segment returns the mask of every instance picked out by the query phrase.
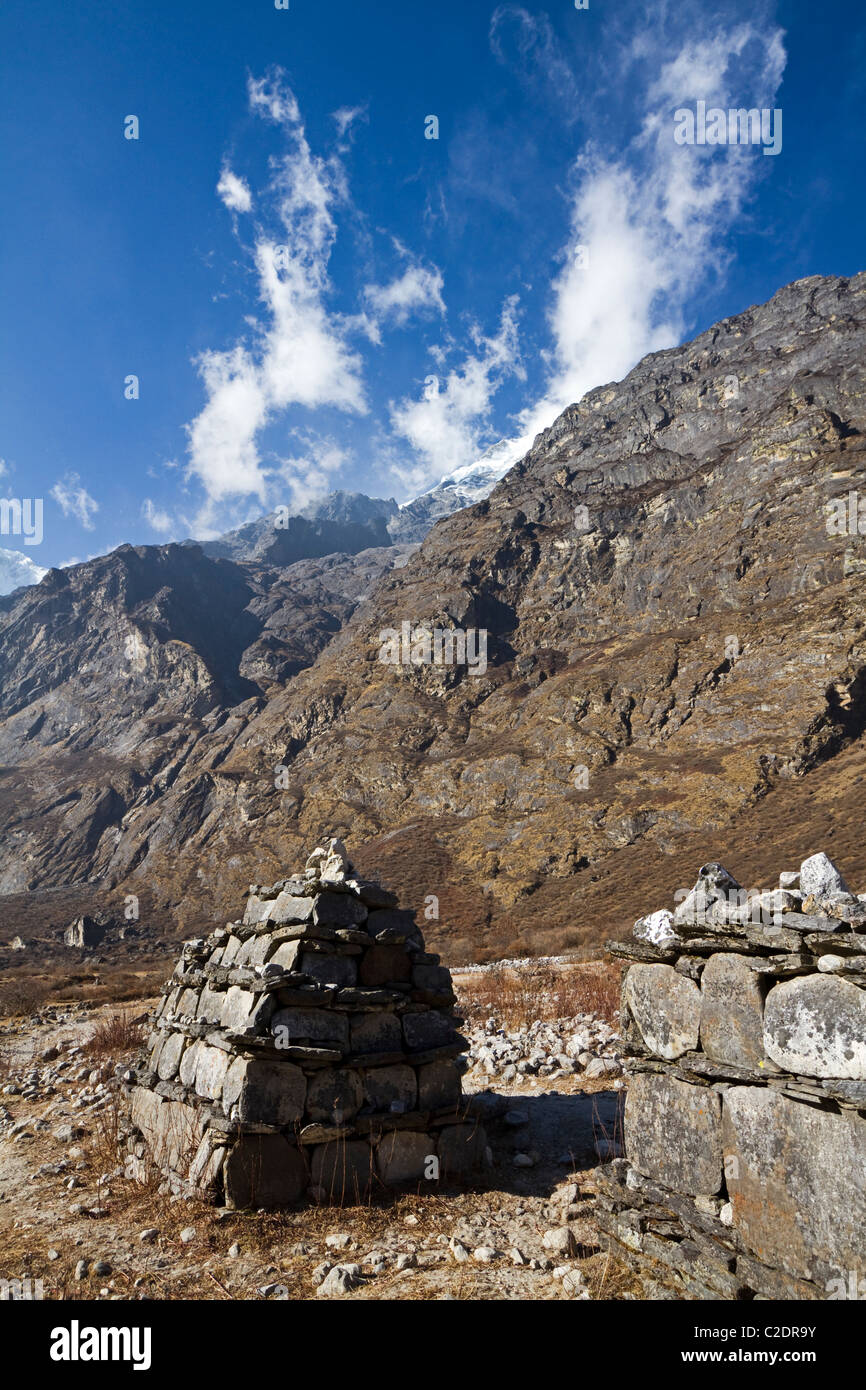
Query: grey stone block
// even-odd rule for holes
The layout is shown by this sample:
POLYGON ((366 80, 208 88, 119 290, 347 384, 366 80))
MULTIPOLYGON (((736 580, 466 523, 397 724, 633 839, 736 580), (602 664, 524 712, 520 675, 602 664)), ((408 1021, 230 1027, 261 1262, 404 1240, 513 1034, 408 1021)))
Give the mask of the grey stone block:
POLYGON ((418 1070, 418 1105, 420 1110, 438 1110, 448 1108, 456 1108, 461 1098, 461 1082, 460 1075, 452 1060, 434 1062, 421 1066, 418 1070))
POLYGON ((408 1013, 403 1016, 403 1030, 406 1044, 410 1051, 423 1051, 457 1042, 459 1038, 453 1019, 446 1015, 432 1010, 424 1013, 408 1013))
POLYGON ((305 1042, 347 1049, 349 1045, 349 1023, 346 1015, 335 1011, 312 1008, 308 1009, 287 1007, 277 1010, 271 1018, 270 1031, 276 1035, 281 1030, 285 1030, 283 1036, 289 1044, 301 1044, 305 1042))
POLYGON ((856 1080, 866 1080, 866 992, 846 980, 830 975, 816 973, 777 984, 768 994, 764 1014, 764 1045, 768 1054, 781 1068, 807 1076, 856 1080))
POLYGON ((306 1166, 298 1147, 279 1135, 248 1136, 241 1137, 227 1153, 223 1167, 226 1205, 232 1208, 275 1208, 291 1204, 299 1200, 305 1191, 308 1182, 306 1166))
POLYGON ((701 991, 695 983, 666 964, 634 964, 628 971, 624 988, 626 1002, 646 1046, 654 1054, 671 1061, 698 1046, 701 1010, 701 991))
POLYGON ((369 1191, 374 1175, 374 1157, 372 1147, 366 1142, 337 1140, 313 1148, 311 1180, 313 1186, 321 1190, 326 1201, 337 1203, 359 1201, 369 1191))
POLYGON ((315 924, 339 927, 348 927, 365 922, 368 914, 366 906, 358 899, 348 893, 326 891, 317 896, 311 917, 315 924))
POLYGON ((334 985, 339 987, 354 986, 357 981, 357 964, 355 959, 349 956, 331 955, 316 952, 304 951, 300 958, 300 971, 322 985, 334 985))
POLYGON ((195 1091, 199 1096, 217 1101, 221 1097, 223 1081, 231 1061, 231 1056, 220 1048, 203 1045, 197 1057, 195 1080, 195 1091))
POLYGON ((720 953, 710 957, 703 971, 701 985, 700 1039, 702 1049, 712 1060, 741 1067, 756 1068, 766 1061, 763 1040, 763 992, 759 978, 751 968, 748 957, 731 953, 720 953))
POLYGON ((352 1016, 350 1028, 350 1049, 353 1054, 399 1052, 403 1047, 403 1036, 400 1020, 393 1014, 386 1012, 373 1012, 352 1016))
POLYGON ((161 1080, 171 1080, 177 1076, 179 1066, 182 1054, 187 1043, 186 1037, 180 1033, 170 1033, 160 1051, 157 1071, 161 1080))
POLYGON ((300 1121, 304 1113, 307 1085, 306 1078, 300 1068, 287 1062, 264 1059, 237 1057, 227 1071, 222 1088, 222 1103, 225 1114, 234 1120, 246 1123, 271 1125, 281 1127, 300 1121))
POLYGON ((342 1125, 349 1122, 355 1117, 363 1102, 363 1088, 359 1073, 353 1069, 325 1068, 311 1076, 308 1085, 306 1105, 306 1112, 309 1120, 331 1124, 342 1125))
POLYGON ((380 1178, 387 1186, 418 1182, 424 1178, 429 1159, 436 1157, 436 1146, 430 1134, 399 1130, 387 1133, 380 1140, 376 1149, 376 1163, 380 1178))
POLYGON ((410 1067, 403 1065, 370 1068, 363 1073, 364 1085, 364 1103, 375 1111, 390 1113, 407 1113, 415 1109, 417 1098, 417 1087, 415 1071, 410 1067))
POLYGON ((832 1279, 853 1270, 859 1279, 866 1276, 866 1120, 854 1112, 830 1113, 797 1101, 766 1087, 727 1088, 722 1100, 722 1131, 728 1192, 733 1206, 734 1227, 752 1252, 766 1263, 778 1265, 794 1276, 816 1280, 823 1288, 832 1279))
POLYGON ((718 1094, 706 1087, 694 1086, 667 1076, 653 1073, 638 1073, 631 1078, 625 1109, 626 1151, 633 1168, 668 1187, 693 1195, 713 1195, 721 1191, 722 1181, 721 1105, 718 1094))

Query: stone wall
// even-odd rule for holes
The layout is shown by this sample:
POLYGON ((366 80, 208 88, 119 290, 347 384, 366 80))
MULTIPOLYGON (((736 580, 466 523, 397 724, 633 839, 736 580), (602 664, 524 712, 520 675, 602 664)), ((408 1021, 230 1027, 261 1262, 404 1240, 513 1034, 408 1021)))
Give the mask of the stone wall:
POLYGON ((642 1268, 654 1296, 710 1298, 866 1298, 866 896, 852 895, 832 862, 821 853, 805 860, 798 873, 782 873, 778 889, 747 893, 720 864, 707 864, 683 902, 636 922, 631 942, 609 942, 610 952, 628 962, 623 981, 621 1019, 630 1081, 624 1119, 625 1157, 598 1170, 599 1221, 617 1251, 642 1268))
POLYGON ((459 1058, 468 1045, 457 1030, 450 973, 425 948, 412 912, 398 910, 396 897, 376 884, 356 879, 339 841, 313 852, 302 875, 250 891, 243 920, 186 945, 165 991, 131 1091, 131 1113, 139 1134, 133 1140, 128 1171, 141 1177, 154 1162, 172 1191, 205 1190, 232 1207, 272 1207, 294 1203, 306 1196, 322 1202, 359 1199, 373 1188, 465 1174, 486 1161, 486 1139, 462 1105, 459 1058))

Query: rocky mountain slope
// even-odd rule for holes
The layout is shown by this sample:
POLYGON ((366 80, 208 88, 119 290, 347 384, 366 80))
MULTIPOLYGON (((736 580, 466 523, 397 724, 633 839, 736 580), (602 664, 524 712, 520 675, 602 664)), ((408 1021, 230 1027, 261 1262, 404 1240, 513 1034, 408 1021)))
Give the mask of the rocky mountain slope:
POLYGON ((338 491, 328 495, 323 501, 297 514, 274 512, 211 541, 186 543, 199 545, 207 556, 243 562, 250 561, 284 566, 305 559, 313 559, 337 553, 355 554, 363 550, 391 545, 392 540, 387 523, 400 512, 396 501, 370 498, 363 494, 338 491))
POLYGON ((388 549, 349 559, 303 561, 300 568, 212 559, 193 547, 125 548, 0 601, 0 827, 4 930, 13 931, 21 894, 87 882, 94 897, 113 902, 140 886, 185 929, 201 925, 202 902, 227 912, 247 882, 272 880, 309 845, 335 834, 349 840, 362 873, 378 871, 424 918, 425 937, 455 959, 594 944, 692 876, 694 863, 723 857, 746 883, 766 879, 765 845, 796 862, 818 841, 853 876, 866 871, 858 809, 866 769, 863 538, 828 525, 827 505, 864 485, 866 276, 802 280, 681 347, 648 356, 621 383, 600 387, 566 410, 485 500, 438 523, 401 569, 388 549), (380 662, 383 631, 421 624, 488 631, 487 669, 380 662))

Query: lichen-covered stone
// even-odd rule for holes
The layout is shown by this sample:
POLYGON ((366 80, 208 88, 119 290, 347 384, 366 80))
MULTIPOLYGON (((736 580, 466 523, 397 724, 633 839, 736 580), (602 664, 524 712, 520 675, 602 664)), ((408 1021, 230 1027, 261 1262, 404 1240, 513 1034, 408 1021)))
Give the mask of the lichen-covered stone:
POLYGON ((720 953, 710 956, 702 973, 701 983, 700 1043, 704 1052, 715 1061, 743 1067, 759 1067, 765 1060, 763 1037, 763 993, 758 975, 751 969, 749 957, 732 953, 720 953))
POLYGON ((655 1055, 671 1060, 697 1047, 701 1012, 701 993, 696 984, 665 964, 635 964, 629 969, 625 984, 625 999, 646 1046, 655 1055))
POLYGON ((306 1078, 300 1068, 287 1062, 237 1056, 227 1071, 222 1087, 222 1107, 227 1116, 240 1122, 285 1127, 303 1118, 307 1086, 306 1078))
POLYGON ((825 898, 835 894, 845 893, 849 891, 843 875, 825 853, 818 853, 809 857, 801 864, 799 876, 799 887, 804 897, 825 898))
POLYGON ((221 1099, 222 1085, 231 1060, 230 1054, 214 1046, 204 1046, 199 1053, 196 1064, 195 1087, 196 1093, 202 1097, 214 1100, 221 1099))
POLYGON ((625 1140, 629 1160, 638 1171, 676 1190, 694 1195, 711 1195, 719 1192, 722 1184, 721 1104, 718 1094, 706 1087, 692 1085, 662 1074, 638 1073, 631 1078, 625 1110, 625 1140))
POLYGON ((157 1070, 161 1080, 172 1080, 177 1074, 182 1054, 187 1042, 186 1036, 179 1033, 172 1033, 167 1037, 163 1046, 160 1051, 157 1070))
POLYGON ((866 992, 846 980, 831 975, 815 973, 779 983, 770 992, 766 1000, 764 1016, 764 1045, 769 1056, 781 1067, 807 1076, 859 1080, 866 1080, 866 992))
POLYGON ((854 1270, 859 1278, 866 1277, 866 1121, 855 1112, 828 1113, 760 1086, 735 1086, 725 1091, 722 1104, 722 1130, 727 1186, 733 1208, 734 1227, 750 1249, 765 1262, 782 1267, 791 1274, 825 1284, 840 1273, 854 1270))

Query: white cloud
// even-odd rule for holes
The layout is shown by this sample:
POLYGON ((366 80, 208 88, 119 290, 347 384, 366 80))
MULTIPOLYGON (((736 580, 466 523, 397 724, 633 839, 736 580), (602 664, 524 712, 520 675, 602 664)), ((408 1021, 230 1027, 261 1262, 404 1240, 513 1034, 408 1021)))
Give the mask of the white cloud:
POLYGON ((280 226, 276 235, 257 228, 254 257, 265 323, 255 325, 252 343, 238 342, 231 350, 206 352, 197 360, 208 398, 205 407, 188 428, 191 473, 202 481, 210 503, 227 497, 254 494, 264 500, 269 475, 259 454, 258 436, 277 414, 293 404, 314 408, 328 406, 363 415, 366 411, 361 359, 345 342, 349 324, 327 308, 328 265, 336 234, 333 208, 345 200, 345 174, 337 158, 324 160, 311 152, 296 99, 278 73, 248 83, 251 110, 281 127, 286 140, 287 152, 276 162, 270 192, 280 226))
POLYGON ((143 517, 155 532, 162 535, 169 535, 174 532, 176 524, 175 518, 167 511, 159 509, 150 498, 145 498, 141 509, 143 517))
POLYGON ((338 136, 342 139, 359 120, 367 120, 368 114, 366 105, 355 107, 342 107, 332 114, 337 127, 338 136))
POLYGON ((700 99, 722 106, 773 106, 786 60, 780 30, 765 31, 743 25, 679 47, 668 44, 664 33, 632 50, 652 71, 644 94, 647 114, 629 149, 612 159, 591 151, 576 161, 570 237, 563 251, 563 267, 553 283, 549 322, 553 337, 550 376, 542 399, 522 413, 520 424, 530 435, 549 425, 560 411, 594 386, 623 377, 644 354, 680 342, 685 328, 684 311, 688 296, 700 281, 725 267, 724 243, 759 175, 766 174, 768 162, 752 147, 677 146, 673 139, 673 109, 700 99))
POLYGON ((281 461, 278 476, 272 491, 272 505, 286 504, 295 513, 311 503, 322 499, 339 484, 339 474, 346 466, 350 456, 334 439, 307 434, 302 439, 303 451, 281 461))
POLYGON ((37 584, 47 572, 45 568, 37 565, 26 555, 14 550, 0 549, 0 595, 6 595, 20 587, 37 584))
POLYGON ((249 187, 244 179, 234 174, 226 165, 222 171, 217 188, 217 192, 226 206, 231 210, 245 213, 250 211, 252 206, 252 199, 249 187))
POLYGON ((441 272, 435 268, 431 270, 416 264, 407 268, 403 274, 386 285, 366 285, 364 292, 364 297, 377 317, 384 320, 390 318, 399 326, 404 326, 413 313, 433 312, 444 316, 446 311, 442 295, 444 281, 441 272))
POLYGON ((493 397, 507 376, 524 376, 519 351, 516 297, 505 303, 498 333, 489 339, 476 330, 473 335, 477 351, 466 355, 461 366, 449 371, 443 383, 437 376, 426 384, 421 400, 406 399, 391 405, 390 416, 393 430, 408 440, 419 457, 416 464, 394 470, 408 488, 417 491, 436 479, 471 461, 481 452, 483 431, 488 427, 493 397))
POLYGON ((92 516, 99 510, 98 503, 91 497, 83 486, 77 473, 68 473, 52 487, 50 494, 62 509, 64 516, 74 516, 85 529, 93 530, 92 516))

